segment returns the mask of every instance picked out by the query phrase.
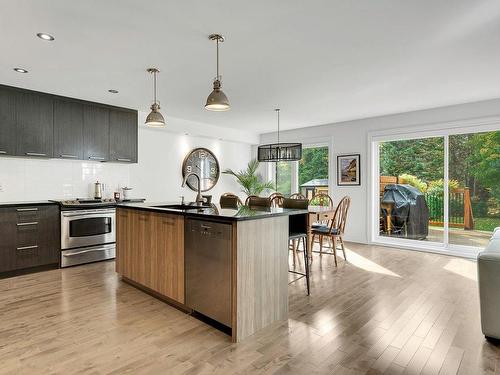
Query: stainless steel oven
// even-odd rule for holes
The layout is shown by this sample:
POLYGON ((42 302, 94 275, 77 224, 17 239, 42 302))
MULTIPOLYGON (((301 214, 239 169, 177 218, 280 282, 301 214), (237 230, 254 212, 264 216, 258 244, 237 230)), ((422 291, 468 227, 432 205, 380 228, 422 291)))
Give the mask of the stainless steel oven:
POLYGON ((115 223, 115 208, 108 208, 80 209, 61 211, 61 248, 62 252, 61 263, 62 267, 113 258, 115 257, 115 242, 116 238, 115 223))

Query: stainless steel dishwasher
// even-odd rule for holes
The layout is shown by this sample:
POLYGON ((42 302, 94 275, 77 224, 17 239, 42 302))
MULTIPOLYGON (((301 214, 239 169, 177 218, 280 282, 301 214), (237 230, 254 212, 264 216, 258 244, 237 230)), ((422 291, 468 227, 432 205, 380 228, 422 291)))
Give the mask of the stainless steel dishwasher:
POLYGON ((185 303, 189 308, 231 328, 231 232, 232 228, 231 224, 227 224, 188 218, 185 223, 185 303))

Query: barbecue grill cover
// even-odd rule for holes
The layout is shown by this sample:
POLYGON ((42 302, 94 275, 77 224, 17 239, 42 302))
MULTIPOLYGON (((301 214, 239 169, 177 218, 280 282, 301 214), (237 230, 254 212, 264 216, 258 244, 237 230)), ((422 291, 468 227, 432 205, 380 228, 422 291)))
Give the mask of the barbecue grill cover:
POLYGON ((395 235, 399 231, 401 235, 405 236, 404 229, 406 226, 406 237, 412 239, 425 239, 428 234, 429 213, 424 194, 414 187, 409 185, 395 184, 390 184, 385 186, 384 193, 382 200, 383 203, 393 204, 392 215, 392 223, 395 229, 395 235))

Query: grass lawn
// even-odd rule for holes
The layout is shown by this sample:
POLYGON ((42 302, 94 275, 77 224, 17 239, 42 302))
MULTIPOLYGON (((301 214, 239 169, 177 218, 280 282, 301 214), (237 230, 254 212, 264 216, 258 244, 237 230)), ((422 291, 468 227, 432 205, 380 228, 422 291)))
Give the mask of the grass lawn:
POLYGON ((474 228, 475 230, 488 231, 493 231, 495 227, 500 227, 500 217, 483 217, 481 218, 474 218, 474 228))

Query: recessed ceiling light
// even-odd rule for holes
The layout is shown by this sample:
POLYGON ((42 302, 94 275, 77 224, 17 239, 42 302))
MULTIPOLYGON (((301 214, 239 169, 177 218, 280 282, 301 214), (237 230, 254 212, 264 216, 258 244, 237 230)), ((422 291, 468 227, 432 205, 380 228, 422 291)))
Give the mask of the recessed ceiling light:
POLYGON ((55 38, 51 35, 44 33, 37 33, 36 36, 43 40, 49 41, 53 41, 55 38))
POLYGON ((28 73, 28 70, 22 68, 16 67, 17 68, 13 68, 13 70, 19 73, 28 73))
POLYGON ((115 94, 119 93, 119 91, 114 89, 109 89, 108 92, 115 94))

